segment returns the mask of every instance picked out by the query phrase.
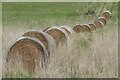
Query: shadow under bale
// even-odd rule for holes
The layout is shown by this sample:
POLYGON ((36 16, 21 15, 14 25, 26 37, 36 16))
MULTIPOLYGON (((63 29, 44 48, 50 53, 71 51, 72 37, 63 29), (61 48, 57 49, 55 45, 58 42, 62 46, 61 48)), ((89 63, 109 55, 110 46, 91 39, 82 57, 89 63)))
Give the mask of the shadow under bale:
POLYGON ((47 62, 47 58, 48 54, 47 50, 46 50, 44 45, 37 39, 29 37, 22 37, 17 41, 15 43, 10 49, 8 53, 7 60, 8 71, 17 72, 34 72, 38 71, 42 68, 46 66, 47 62))
POLYGON ((54 37, 52 37, 48 34, 44 32, 40 31, 29 31, 25 33, 24 32, 23 36, 28 36, 33 37, 39 39, 39 41, 41 41, 44 45, 48 51, 48 54, 53 53, 56 47, 56 43, 54 39, 52 38, 54 37))
POLYGON ((91 27, 91 31, 97 30, 96 29, 96 25, 94 24, 87 24, 91 27))
POLYGON ((79 33, 80 32, 84 32, 84 29, 82 25, 77 25, 75 26, 74 26, 73 30, 75 31, 73 32, 79 33))
POLYGON ((91 31, 91 27, 89 25, 85 24, 83 25, 82 25, 84 29, 84 32, 90 32, 91 31))
POLYGON ((67 40, 68 36, 65 30, 58 27, 52 27, 44 31, 47 33, 52 36, 55 40, 57 45, 64 44, 67 40))

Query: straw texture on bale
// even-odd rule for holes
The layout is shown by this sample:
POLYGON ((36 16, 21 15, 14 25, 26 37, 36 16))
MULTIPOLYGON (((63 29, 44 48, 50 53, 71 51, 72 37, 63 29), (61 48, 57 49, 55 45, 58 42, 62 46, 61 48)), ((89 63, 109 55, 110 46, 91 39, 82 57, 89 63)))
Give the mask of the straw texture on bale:
POLYGON ((82 25, 77 25, 73 28, 74 32, 79 33, 80 32, 84 32, 84 29, 82 25))
POLYGON ((100 21, 95 21, 94 23, 96 26, 96 28, 102 28, 102 27, 104 24, 100 21))
POLYGON ((61 26, 61 28, 62 28, 66 31, 69 36, 73 35, 74 32, 72 28, 67 26, 61 26))
POLYGON ((107 19, 111 18, 111 12, 109 11, 105 11, 104 13, 103 11, 102 17, 106 18, 107 19))
POLYGON ((91 31, 96 30, 96 25, 94 24, 89 24, 90 28, 91 26, 91 31))
POLYGON ((45 66, 45 65, 47 62, 47 58, 48 54, 47 50, 46 50, 44 45, 37 39, 30 37, 20 37, 22 38, 18 39, 19 40, 15 42, 15 43, 10 49, 8 53, 7 60, 8 66, 10 71, 12 69, 15 71, 19 69, 19 71, 23 71, 34 72, 38 70, 44 66, 45 66))
POLYGON ((104 17, 100 17, 99 16, 98 21, 101 21, 104 25, 108 22, 107 21, 104 17))
POLYGON ((91 27, 89 25, 85 24, 83 25, 82 25, 84 29, 85 32, 90 32, 91 31, 91 27))
POLYGON ((52 36, 55 40, 57 45, 65 43, 67 40, 68 36, 65 30, 57 27, 52 27, 48 29, 45 31, 45 32, 52 36))
POLYGON ((25 33, 24 32, 23 36, 28 36, 36 38, 40 40, 44 45, 48 51, 49 54, 53 52, 56 46, 55 40, 52 38, 54 37, 52 37, 48 34, 44 32, 40 31, 29 31, 25 33))

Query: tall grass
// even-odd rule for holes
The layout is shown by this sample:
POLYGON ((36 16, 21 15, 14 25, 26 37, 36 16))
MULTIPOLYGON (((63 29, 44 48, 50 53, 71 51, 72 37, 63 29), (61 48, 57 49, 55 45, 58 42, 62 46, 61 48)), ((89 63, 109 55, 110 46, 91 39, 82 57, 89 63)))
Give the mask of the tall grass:
POLYGON ((117 8, 117 3, 3 3, 3 36, 2 40, 3 46, 2 45, 3 63, 3 77, 49 77, 54 78, 52 77, 62 78, 60 77, 69 78, 94 78, 117 78, 118 76, 118 45, 118 29, 117 8), (90 32, 74 34, 74 38, 70 38, 71 43, 67 48, 64 44, 62 47, 58 47, 58 48, 55 53, 51 54, 50 58, 50 62, 47 68, 45 70, 44 68, 39 72, 35 74, 31 73, 23 73, 25 74, 17 73, 16 74, 10 73, 6 70, 7 66, 6 65, 6 61, 7 53, 9 49, 20 36, 25 32, 32 29, 37 30, 42 30, 49 26, 57 25, 67 25, 72 27, 76 24, 81 23, 86 23, 93 22, 98 16, 102 6, 103 8, 104 6, 103 10, 110 10, 112 13, 112 17, 103 28, 89 33, 90 32), (92 9, 96 11, 97 16, 92 16, 84 15, 84 14, 88 9, 92 9))
POLYGON ((2 77, 2 3, 0 1, 0 80, 2 77))

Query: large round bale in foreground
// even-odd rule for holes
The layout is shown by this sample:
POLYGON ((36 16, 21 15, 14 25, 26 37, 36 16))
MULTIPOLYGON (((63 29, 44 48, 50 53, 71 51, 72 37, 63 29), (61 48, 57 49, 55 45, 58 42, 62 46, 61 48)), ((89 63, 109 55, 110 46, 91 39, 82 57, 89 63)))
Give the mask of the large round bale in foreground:
POLYGON ((99 16, 98 21, 101 21, 104 25, 108 22, 107 21, 104 17, 100 17, 99 16))
POLYGON ((40 31, 34 31, 36 30, 32 31, 29 31, 23 34, 23 36, 28 36, 36 38, 40 40, 44 45, 48 51, 49 54, 54 52, 56 45, 56 43, 54 39, 52 38, 54 37, 52 37, 48 34, 44 32, 40 31))
POLYGON ((91 31, 91 27, 89 25, 85 24, 81 25, 83 26, 85 32, 90 32, 91 31))
POLYGON ((87 24, 91 27, 91 31, 96 30, 96 25, 91 23, 92 24, 87 24))
POLYGON ((64 29, 58 28, 60 27, 52 27, 48 29, 45 31, 45 32, 52 36, 55 40, 57 45, 65 43, 67 40, 68 35, 67 34, 64 29))
POLYGON ((102 15, 102 17, 106 18, 107 19, 111 18, 111 12, 109 11, 104 11, 102 15))
POLYGON ((65 30, 69 36, 73 35, 74 32, 72 28, 67 26, 61 26, 61 28, 65 30))
POLYGON ((95 21, 94 23, 96 26, 96 28, 102 28, 102 27, 104 24, 100 21, 96 20, 98 21, 95 21))
POLYGON ((74 26, 73 30, 75 31, 73 32, 79 33, 80 32, 84 32, 84 29, 82 25, 77 25, 75 26, 74 26))
POLYGON ((36 72, 36 70, 38 70, 45 66, 46 63, 47 65, 47 59, 48 53, 44 45, 37 39, 30 37, 20 37, 22 38, 18 39, 19 40, 15 42, 15 43, 10 49, 8 53, 7 60, 8 66, 9 68, 7 69, 11 70, 13 69, 14 71, 18 71, 16 70, 21 71, 36 72))

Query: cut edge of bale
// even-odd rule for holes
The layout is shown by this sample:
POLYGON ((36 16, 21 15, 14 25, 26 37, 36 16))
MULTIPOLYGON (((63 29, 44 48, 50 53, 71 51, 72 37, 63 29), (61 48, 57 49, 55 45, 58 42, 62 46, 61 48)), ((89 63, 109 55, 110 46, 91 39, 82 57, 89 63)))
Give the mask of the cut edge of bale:
POLYGON ((100 21, 105 25, 107 22, 106 18, 102 17, 100 17, 99 16, 98 21, 100 21))
POLYGON ((58 27, 52 27, 48 29, 45 31, 45 32, 50 35, 55 39, 57 45, 61 44, 67 41, 68 36, 65 30, 58 27), (56 32, 59 34, 58 36, 56 33, 56 32), (53 31, 54 31, 54 32, 53 33, 53 31), (60 37, 60 35, 61 35, 61 36, 60 37), (61 39, 61 40, 60 41, 60 39, 61 39))
POLYGON ((72 28, 67 26, 61 26, 61 28, 62 28, 66 31, 69 36, 70 34, 70 36, 74 34, 74 32, 72 28))
POLYGON ((91 26, 90 28, 89 24, 84 24, 82 25, 83 27, 85 32, 91 32, 91 26))
POLYGON ((87 24, 91 27, 91 31, 96 30, 96 25, 91 23, 89 24, 87 24))
MULTIPOLYGON (((29 57, 31 55, 34 58, 33 60, 35 59, 36 55, 37 57, 41 57, 42 62, 41 62, 41 66, 39 65, 39 63, 37 64, 36 63, 33 63, 34 64, 33 66, 39 65, 39 67, 43 67, 43 66, 46 66, 47 62, 48 53, 44 45, 42 44, 42 42, 39 41, 39 40, 31 37, 22 37, 18 39, 15 43, 16 43, 11 46, 11 48, 9 49, 9 51, 8 51, 8 55, 6 59, 8 63, 8 66, 10 66, 11 64, 9 64, 9 63, 11 63, 11 60, 12 60, 12 63, 14 63, 15 65, 14 67, 18 65, 18 63, 15 63, 17 59, 19 63, 19 62, 25 65, 25 63, 23 61, 19 61, 20 55, 21 55, 21 59, 20 60, 24 60, 25 58, 23 59, 23 57, 29 57), (26 52, 24 52, 24 51, 27 51, 29 53, 29 56, 25 56, 25 55, 28 55, 26 52), (37 49, 37 51, 36 54, 32 54, 31 52, 35 53, 36 50, 35 49, 37 49), (35 48, 35 49, 31 50, 31 48, 35 48), (29 48, 25 48, 25 47, 29 47, 29 48), (27 54, 23 54, 23 52, 27 54), (43 51, 40 51, 42 49, 43 51), (21 51, 22 51, 22 54, 21 54, 21 51), (34 52, 32 51, 35 50, 34 52), (30 45, 32 45, 31 47, 30 45), (41 56, 39 56, 39 55, 41 55, 41 56), (25 49, 25 50, 22 49, 25 49), (38 54, 41 53, 41 54, 38 54), (33 45, 34 44, 34 46, 33 45), (40 49, 40 48, 42 48, 40 49), (19 56, 17 57, 17 56, 19 56), (26 44, 25 43, 26 43, 26 44), (29 44, 28 43, 29 43, 29 44), (30 43, 31 43, 31 44, 30 43), (27 45, 26 45, 27 44, 27 45), (18 50, 18 51, 17 50, 18 50), (16 52, 17 51, 17 52, 16 52), (14 53, 13 53, 14 52, 14 53), (24 56, 23 55, 24 55, 24 56), (38 56, 37 55, 38 55, 38 56)), ((33 71, 34 72, 34 69, 36 71, 36 68, 35 67, 33 67, 34 68, 33 71)), ((40 62, 38 59, 38 58, 37 58, 38 62, 40 62)), ((28 58, 26 58, 27 60, 28 58)), ((27 67, 27 68, 30 69, 27 67)), ((19 65, 21 65, 19 64, 19 65)), ((31 58, 30 58, 31 59, 31 58)), ((29 62, 30 62, 30 61, 29 62)), ((34 62, 34 61, 33 61, 34 62)), ((27 65, 28 66, 28 65, 27 65)))
POLYGON ((74 32, 79 33, 80 32, 84 32, 84 29, 82 25, 78 24, 73 27, 74 32))
POLYGON ((102 13, 102 17, 106 18, 107 19, 111 18, 112 16, 111 17, 112 13, 109 11, 105 11, 102 13))
POLYGON ((23 34, 23 36, 30 36, 30 37, 33 37, 39 39, 39 41, 41 41, 44 45, 48 51, 49 54, 51 53, 51 48, 52 50, 55 50, 52 48, 52 46, 55 48, 56 45, 55 40, 53 39, 53 37, 50 36, 50 35, 44 32, 41 31, 36 31, 36 30, 27 31, 26 33, 23 34), (51 46, 52 45, 52 46, 51 46))

